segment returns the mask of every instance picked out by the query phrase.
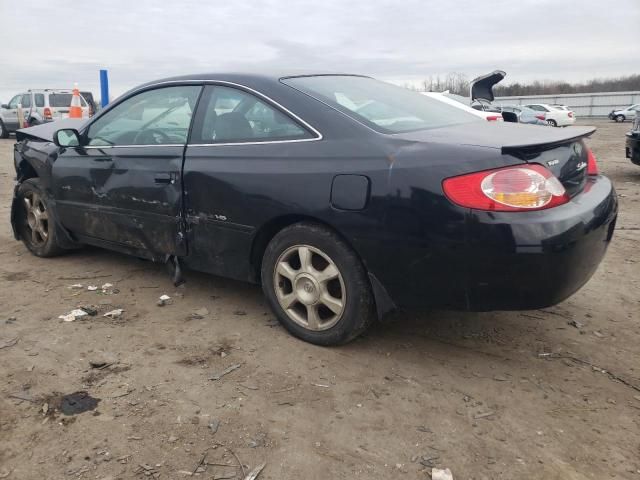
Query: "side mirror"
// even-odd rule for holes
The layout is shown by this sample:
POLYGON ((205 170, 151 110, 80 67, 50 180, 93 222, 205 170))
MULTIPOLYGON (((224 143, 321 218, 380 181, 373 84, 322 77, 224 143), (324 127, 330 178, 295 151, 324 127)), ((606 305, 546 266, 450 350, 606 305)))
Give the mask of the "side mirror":
POLYGON ((9 107, 9 105, 7 104, 2 104, 1 103, 0 108, 4 109, 8 109, 9 107))
POLYGON ((506 122, 518 123, 518 116, 516 113, 512 112, 503 111, 502 114, 503 120, 506 122))
POLYGON ((79 132, 75 129, 60 129, 55 132, 53 136, 53 140, 55 145, 61 147, 75 147, 80 146, 80 137, 79 132))

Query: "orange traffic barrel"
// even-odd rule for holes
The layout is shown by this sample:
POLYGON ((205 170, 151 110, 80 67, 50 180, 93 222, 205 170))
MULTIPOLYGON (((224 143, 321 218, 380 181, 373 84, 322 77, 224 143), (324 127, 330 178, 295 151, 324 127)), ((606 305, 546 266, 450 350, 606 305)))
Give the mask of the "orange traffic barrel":
POLYGON ((74 87, 72 97, 71 103, 69 111, 69 118, 82 118, 83 116, 79 91, 77 87, 74 87))

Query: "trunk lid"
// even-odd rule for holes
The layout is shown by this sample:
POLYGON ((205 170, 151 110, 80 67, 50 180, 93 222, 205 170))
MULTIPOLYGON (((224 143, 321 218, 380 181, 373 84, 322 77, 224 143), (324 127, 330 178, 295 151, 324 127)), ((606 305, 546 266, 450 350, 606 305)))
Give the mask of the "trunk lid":
MULTIPOLYGON (((571 197, 581 192, 586 182, 588 151, 584 139, 596 131, 595 127, 582 127, 550 128, 541 126, 516 124, 507 122, 474 122, 474 123, 394 135, 395 138, 424 143, 444 143, 489 148, 499 150, 503 155, 507 155, 528 163, 538 163, 550 170, 560 181, 571 197)), ((516 164, 516 160, 505 164, 516 164)))
POLYGON ((494 101, 493 87, 505 78, 506 74, 504 71, 496 70, 488 74, 478 77, 471 81, 470 90, 471 101, 485 101, 490 103, 494 101))

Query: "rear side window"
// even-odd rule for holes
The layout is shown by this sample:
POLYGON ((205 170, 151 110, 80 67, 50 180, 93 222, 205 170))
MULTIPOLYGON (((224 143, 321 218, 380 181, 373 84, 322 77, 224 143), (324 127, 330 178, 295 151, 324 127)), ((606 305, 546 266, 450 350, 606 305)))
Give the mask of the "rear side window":
POLYGON ((40 94, 36 93, 35 95, 34 93, 35 106, 38 107, 44 107, 44 94, 40 94))
POLYGON ((53 93, 49 95, 49 106, 57 108, 65 107, 69 107, 71 104, 72 94, 60 93, 55 94, 53 93))
POLYGON ((383 133, 396 133, 435 128, 451 125, 483 121, 482 119, 461 109, 413 91, 400 87, 365 77, 338 75, 283 78, 282 82, 303 92, 325 103, 373 129, 383 133))
POLYGON ((24 108, 30 108, 31 106, 31 94, 24 94, 22 97, 22 101, 21 101, 23 109, 24 108))
MULTIPOLYGON (((49 106, 56 108, 70 107, 72 99, 72 93, 50 93, 49 96, 49 106)), ((80 98, 82 108, 88 106, 82 95, 80 98)))
POLYGON ((313 138, 309 131, 278 109, 252 94, 236 88, 221 86, 208 86, 198 108, 198 115, 192 136, 192 143, 239 143, 302 139, 313 138))

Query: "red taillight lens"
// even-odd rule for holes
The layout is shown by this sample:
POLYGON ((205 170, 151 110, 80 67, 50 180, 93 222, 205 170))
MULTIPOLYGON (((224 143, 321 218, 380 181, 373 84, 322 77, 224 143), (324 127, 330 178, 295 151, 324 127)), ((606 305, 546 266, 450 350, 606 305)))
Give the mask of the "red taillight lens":
POLYGON ((454 203, 463 207, 491 211, 525 211, 546 209, 566 203, 571 200, 560 182, 548 169, 539 164, 521 165, 469 174, 445 179, 443 183, 443 190, 448 199, 454 203))
POLYGON ((45 119, 52 119, 52 112, 50 108, 49 107, 45 107, 43 111, 43 115, 45 119))
POLYGON ((486 120, 489 121, 497 121, 499 117, 498 115, 488 115, 487 117, 486 115, 486 120))
POLYGON ((568 117, 571 118, 573 117, 573 112, 569 111, 568 113, 568 117))
POLYGON ((599 173, 596 158, 591 149, 588 149, 587 170, 587 174, 590 175, 598 175, 599 173))
POLYGON ((534 116, 536 117, 536 118, 540 120, 543 120, 544 121, 546 117, 545 116, 544 114, 538 114, 534 116))

